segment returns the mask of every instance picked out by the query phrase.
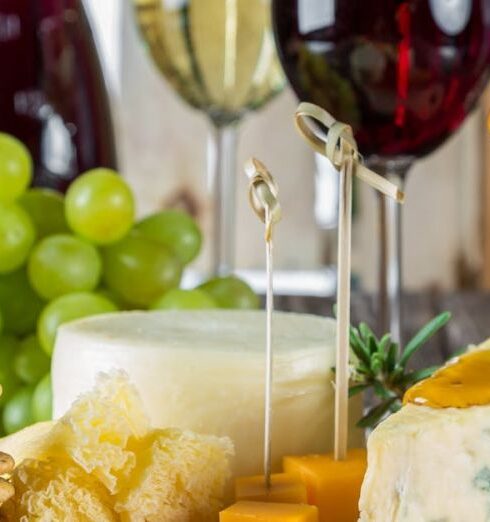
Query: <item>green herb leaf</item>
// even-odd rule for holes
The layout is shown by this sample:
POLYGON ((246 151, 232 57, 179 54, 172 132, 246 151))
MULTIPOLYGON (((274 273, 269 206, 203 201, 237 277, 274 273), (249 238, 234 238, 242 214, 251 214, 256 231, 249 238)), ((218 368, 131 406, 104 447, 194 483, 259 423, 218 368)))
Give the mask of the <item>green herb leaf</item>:
POLYGON ((358 427, 373 427, 390 412, 393 413, 401 409, 403 397, 408 388, 431 375, 438 367, 433 367, 410 371, 406 369, 407 364, 411 357, 438 331, 448 322, 451 316, 447 311, 433 319, 417 333, 407 345, 400 356, 398 343, 392 342, 390 334, 386 334, 379 340, 366 323, 360 323, 358 328, 350 327, 350 340, 352 352, 356 357, 353 370, 352 378, 355 383, 349 390, 349 395, 353 396, 372 388, 375 396, 380 399, 379 403, 373 406, 359 422, 358 427))
POLYGON ((383 366, 383 357, 378 353, 376 352, 372 355, 371 360, 371 369, 374 375, 377 375, 382 370, 383 366))
POLYGON ((370 338, 374 338, 376 341, 376 336, 369 326, 366 323, 362 322, 359 325, 359 332, 366 342, 368 342, 370 338))
POLYGON ((364 363, 368 367, 370 367, 370 355, 369 351, 364 344, 364 343, 360 338, 358 333, 356 329, 351 328, 350 335, 350 343, 352 350, 358 359, 364 363))
POLYGON ((374 393, 378 396, 383 399, 387 399, 393 397, 393 394, 386 389, 379 381, 374 381, 376 382, 373 382, 374 393))
POLYGON ((468 348, 467 347, 463 347, 458 349, 451 354, 451 358, 460 356, 467 352, 468 348))
MULTIPOLYGON (((386 356, 385 363, 385 369, 387 373, 391 373, 395 369, 396 363, 396 359, 399 349, 398 344, 396 343, 390 342, 388 351, 386 356)), ((391 339, 391 336, 388 338, 391 339)))
POLYGON ((364 363, 360 362, 356 365, 355 370, 354 374, 355 373, 358 374, 362 374, 367 376, 371 376, 373 374, 372 373, 371 369, 365 366, 364 363))
POLYGON ((372 385, 368 384, 362 384, 358 385, 355 385, 350 387, 349 390, 349 397, 352 397, 364 391, 370 387, 372 385))
POLYGON ((388 333, 383 336, 379 342, 378 347, 378 353, 382 354, 383 356, 387 351, 388 347, 390 346, 391 340, 391 334, 388 333))
POLYGON ((374 356, 374 355, 381 356, 381 360, 382 359, 382 355, 379 350, 378 342, 376 340, 374 336, 370 335, 368 338, 368 348, 371 355, 374 356))
POLYGON ((377 424, 385 415, 389 411, 391 407, 398 399, 397 397, 393 397, 370 409, 366 415, 357 423, 357 427, 364 428, 370 427, 377 424))
POLYGON ((397 364, 395 364, 395 367, 393 371, 389 374, 389 378, 388 382, 391 384, 397 385, 400 383, 404 376, 404 369, 397 364))
POLYGON ((412 371, 404 375, 402 379, 401 378, 401 383, 405 385, 412 385, 431 376, 440 366, 433 366, 426 368, 420 370, 412 371))
POLYGON ((425 343, 436 333, 450 320, 451 316, 450 312, 444 312, 432 320, 419 331, 409 342, 406 346, 400 359, 399 364, 404 368, 409 360, 422 346, 425 343))

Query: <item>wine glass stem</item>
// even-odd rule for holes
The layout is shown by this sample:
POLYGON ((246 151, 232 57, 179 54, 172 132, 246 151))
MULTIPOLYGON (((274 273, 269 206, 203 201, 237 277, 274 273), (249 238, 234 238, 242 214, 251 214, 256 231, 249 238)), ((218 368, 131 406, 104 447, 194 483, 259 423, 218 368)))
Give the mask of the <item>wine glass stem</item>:
POLYGON ((235 256, 236 168, 237 132, 236 124, 221 126, 213 125, 213 130, 208 148, 208 165, 210 177, 211 192, 214 198, 214 221, 213 270, 214 274, 221 276, 230 274, 234 268, 235 256))
MULTIPOLYGON (((385 284, 388 306, 383 308, 388 311, 389 321, 389 330, 392 335, 392 340, 399 343, 401 348, 403 341, 403 300, 402 283, 403 279, 402 264, 402 206, 390 198, 383 197, 383 202, 385 206, 384 213, 385 215, 383 237, 386 242, 382 249, 382 256, 385 254, 386 258, 382 263, 385 268, 385 284)), ((386 176, 402 190, 404 183, 404 174, 396 171, 388 171, 386 176)))

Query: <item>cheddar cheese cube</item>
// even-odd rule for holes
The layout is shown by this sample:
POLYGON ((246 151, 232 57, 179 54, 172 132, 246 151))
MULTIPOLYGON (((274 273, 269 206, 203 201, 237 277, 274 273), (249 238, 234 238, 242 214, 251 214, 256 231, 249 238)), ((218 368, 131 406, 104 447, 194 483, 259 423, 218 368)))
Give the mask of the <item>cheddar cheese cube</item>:
POLYGON ((283 473, 271 474, 271 485, 270 490, 266 488, 264 475, 261 475, 237 478, 235 482, 235 500, 238 501, 242 500, 302 504, 307 504, 307 497, 306 486, 298 477, 283 473))
POLYGON ((303 504, 271 503, 264 502, 240 501, 220 513, 220 522, 318 522, 318 511, 316 507, 303 504))
POLYGON ((308 503, 319 507, 319 522, 357 522, 359 515, 358 506, 361 486, 365 474, 367 463, 367 457, 365 449, 350 449, 345 461, 336 461, 332 455, 288 456, 283 459, 283 468, 286 473, 297 476, 303 480, 307 489, 308 503))

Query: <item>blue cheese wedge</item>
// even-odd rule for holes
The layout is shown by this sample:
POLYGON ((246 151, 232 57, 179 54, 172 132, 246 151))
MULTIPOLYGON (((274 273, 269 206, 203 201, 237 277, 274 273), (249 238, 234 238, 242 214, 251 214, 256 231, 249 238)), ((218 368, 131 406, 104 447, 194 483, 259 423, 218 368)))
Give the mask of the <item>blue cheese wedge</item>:
POLYGON ((486 346, 456 359, 426 380, 419 383, 409 390, 405 396, 405 406, 377 427, 368 439, 368 470, 361 490, 360 507, 360 522, 490 522, 490 350, 486 346))
POLYGON ((463 409, 451 408, 437 409, 409 404, 377 427, 368 439, 368 470, 362 487, 360 500, 361 522, 490 522, 490 406, 477 406, 463 409))

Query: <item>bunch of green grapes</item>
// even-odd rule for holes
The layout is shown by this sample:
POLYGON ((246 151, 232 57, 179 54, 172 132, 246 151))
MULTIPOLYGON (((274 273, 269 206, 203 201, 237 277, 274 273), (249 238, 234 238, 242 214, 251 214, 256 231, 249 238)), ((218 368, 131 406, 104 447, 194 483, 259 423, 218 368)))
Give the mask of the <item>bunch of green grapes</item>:
POLYGON ((3 392, 0 398, 0 432, 10 434, 34 422, 50 419, 52 406, 50 367, 58 327, 66 322, 93 315, 135 309, 257 308, 259 302, 257 297, 247 284, 235 277, 215 278, 192 290, 179 289, 183 269, 196 258, 201 249, 202 235, 194 220, 187 214, 176 210, 162 211, 135 223, 134 198, 130 188, 120 176, 108 169, 95 169, 79 177, 71 186, 65 196, 49 189, 29 188, 32 180, 32 159, 24 145, 11 136, 0 133, 0 384, 3 392))

